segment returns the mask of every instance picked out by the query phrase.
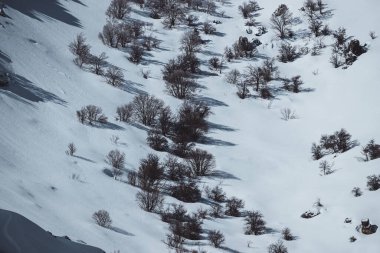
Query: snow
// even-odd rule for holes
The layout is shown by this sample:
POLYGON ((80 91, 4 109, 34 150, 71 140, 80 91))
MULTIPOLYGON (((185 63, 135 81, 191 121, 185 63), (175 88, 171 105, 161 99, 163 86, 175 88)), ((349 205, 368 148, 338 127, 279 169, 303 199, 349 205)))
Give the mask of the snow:
MULTIPOLYGON (((74 241, 80 240, 109 252, 169 252, 163 241, 169 226, 161 221, 158 215, 143 212, 134 200, 138 189, 107 176, 102 171, 109 166, 103 161, 110 150, 117 148, 126 153, 127 169, 136 171, 140 160, 153 151, 146 145, 144 129, 114 121, 116 107, 131 101, 136 94, 147 92, 162 99, 175 110, 181 102, 166 93, 161 71, 164 63, 179 54, 179 40, 186 28, 182 26, 171 30, 164 29, 160 21, 141 15, 141 10, 133 5, 132 17, 153 23, 152 34, 162 41, 161 49, 152 51, 143 64, 135 65, 126 60, 128 53, 107 47, 97 37, 106 21, 104 13, 109 3, 105 0, 43 1, 6 1, 6 18, 0 16, 0 69, 11 73, 11 85, 0 89, 0 202, 0 208, 16 212, 56 235, 67 235, 74 241), (127 82, 121 89, 108 86, 102 78, 78 68, 73 62, 67 45, 81 32, 86 36, 93 53, 107 52, 110 63, 123 69, 127 82), (105 128, 96 128, 82 125, 76 120, 75 111, 88 104, 100 105, 112 124, 105 128), (113 230, 97 226, 90 216, 98 209, 109 210, 113 223, 113 230), (66 156, 64 150, 71 141, 78 147, 77 157, 66 156), (150 69, 152 78, 145 80, 140 74, 141 69, 150 69), (120 142, 116 145, 109 140, 112 135, 120 136, 120 142)), ((380 63, 380 39, 371 40, 368 34, 372 30, 380 34, 379 1, 328 0, 334 15, 327 21, 332 30, 344 25, 348 34, 369 45, 369 50, 347 69, 334 69, 329 62, 331 48, 325 48, 320 56, 304 56, 291 63, 277 63, 281 76, 291 77, 300 74, 305 87, 314 91, 296 94, 286 93, 271 101, 249 98, 241 101, 236 95, 236 88, 224 81, 224 75, 202 77, 198 82, 206 87, 199 92, 199 97, 210 101, 213 113, 209 119, 213 126, 208 136, 213 142, 197 145, 215 155, 218 170, 223 171, 226 178, 205 178, 204 184, 217 185, 220 181, 228 195, 244 199, 247 210, 260 210, 272 232, 260 236, 244 235, 244 218, 229 218, 204 221, 204 229, 220 229, 226 236, 226 252, 266 252, 267 245, 281 238, 280 230, 288 226, 299 239, 285 243, 290 252, 378 252, 380 248, 380 234, 362 235, 355 230, 361 219, 368 217, 373 224, 380 224, 379 192, 366 191, 366 176, 379 173, 380 159, 364 163, 359 160, 361 145, 337 157, 329 156, 324 158, 334 163, 335 173, 327 176, 320 176, 317 161, 312 161, 310 150, 312 142, 317 142, 322 134, 330 134, 344 127, 363 145, 373 138, 380 140, 380 120, 378 75, 380 63), (302 213, 313 208, 313 204, 319 197, 324 206, 321 214, 310 220, 299 218, 302 213), (286 107, 296 110, 298 119, 282 121, 280 110, 286 107), (364 195, 355 199, 350 192, 355 185, 363 189, 364 195), (348 239, 353 235, 359 239, 351 244, 348 239), (352 224, 344 224, 345 217, 352 218, 352 224), (250 240, 253 248, 246 247, 250 240)), ((244 21, 238 12, 238 7, 243 1, 237 0, 220 6, 230 18, 219 18, 199 12, 200 21, 217 19, 223 22, 216 29, 225 36, 209 36, 202 34, 202 38, 211 40, 198 56, 205 62, 214 54, 222 54, 225 46, 230 46, 242 35, 246 36, 244 21)), ((305 29, 307 25, 299 10, 303 1, 259 1, 263 9, 257 20, 269 27, 269 17, 279 4, 285 2, 295 15, 304 21, 294 29, 305 29)), ((259 54, 273 57, 277 55, 276 47, 280 43, 269 28, 268 34, 259 37, 263 44, 259 49, 259 54)), ((229 69, 238 68, 241 72, 249 64, 258 65, 262 62, 242 59, 227 65, 229 69)), ((306 38, 291 43, 301 46, 314 44, 306 38)), ((222 251, 213 248, 204 240, 201 248, 211 252, 222 251)), ((187 204, 187 209, 194 210, 206 204, 187 204)), ((166 203, 177 202, 172 198, 166 197, 166 203)), ((208 70, 204 64, 200 68, 208 70)), ((158 153, 161 158, 166 154, 158 153)))

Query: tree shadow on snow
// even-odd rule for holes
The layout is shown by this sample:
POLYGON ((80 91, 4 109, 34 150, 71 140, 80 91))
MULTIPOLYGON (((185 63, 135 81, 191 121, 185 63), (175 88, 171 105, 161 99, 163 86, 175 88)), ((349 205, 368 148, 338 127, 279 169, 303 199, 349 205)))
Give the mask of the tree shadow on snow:
POLYGON ((198 142, 198 143, 207 145, 224 146, 236 146, 236 144, 229 142, 217 139, 210 137, 203 136, 198 142))
POLYGON ((230 179, 241 180, 241 179, 237 177, 230 173, 224 171, 218 170, 216 170, 212 172, 208 177, 212 178, 221 179, 230 179))
POLYGON ((132 233, 130 233, 120 228, 113 226, 112 225, 109 229, 115 232, 128 236, 136 236, 132 233))
POLYGON ((216 106, 229 106, 223 102, 209 97, 201 96, 197 96, 191 99, 191 100, 195 102, 199 102, 211 107, 216 106))
POLYGON ((21 76, 17 75, 12 75, 10 79, 11 79, 9 84, 5 86, 0 88, 0 92, 8 96, 23 102, 27 101, 32 102, 53 102, 57 104, 64 105, 66 104, 66 101, 60 98, 54 94, 36 86, 32 82, 25 78, 21 76))
POLYGON ((94 163, 96 162, 92 160, 81 156, 75 155, 73 155, 73 157, 89 162, 94 163))
MULTIPOLYGON (((69 25, 75 26, 81 28, 82 26, 78 18, 69 13, 67 9, 57 0, 19 0, 15 1, 11 0, 12 1, 7 1, 7 5, 12 8, 32 18, 42 22, 41 16, 46 16, 51 18, 65 23, 69 25)), ((75 2, 84 6, 86 6, 79 0, 72 0, 75 2)))

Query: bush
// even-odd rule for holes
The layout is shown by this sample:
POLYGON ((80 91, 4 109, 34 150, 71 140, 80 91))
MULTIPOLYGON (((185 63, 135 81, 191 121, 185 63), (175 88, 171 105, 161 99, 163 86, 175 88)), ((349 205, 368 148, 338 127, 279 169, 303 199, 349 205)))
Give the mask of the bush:
POLYGON ((251 0, 251 1, 247 2, 249 3, 244 2, 243 5, 241 5, 238 7, 243 17, 244 18, 246 19, 254 16, 257 11, 261 9, 256 1, 251 0))
POLYGON ((291 37, 292 33, 291 28, 290 30, 293 21, 293 17, 287 6, 285 4, 281 4, 278 8, 272 15, 270 20, 271 24, 271 27, 275 30, 277 34, 280 39, 284 39, 290 37, 291 37))
POLYGON ((209 64, 209 68, 213 70, 219 70, 221 65, 220 59, 217 57, 214 57, 210 58, 208 62, 209 64))
POLYGON ((245 234, 249 234, 260 235, 264 233, 266 228, 265 225, 266 224, 264 220, 263 219, 263 215, 258 211, 250 211, 252 212, 248 212, 248 214, 245 218, 245 223, 246 225, 245 230, 245 234))
POLYGON ((319 167, 321 171, 324 174, 322 175, 327 175, 333 173, 332 166, 333 168, 333 164, 329 164, 328 161, 324 160, 319 163, 319 167))
POLYGON ((159 112, 158 120, 156 128, 160 131, 163 136, 168 136, 172 131, 173 126, 173 122, 174 118, 171 110, 169 106, 162 108, 159 112))
POLYGON ((285 63, 289 62, 293 62, 299 55, 295 46, 293 46, 289 43, 281 43, 281 45, 279 49, 279 53, 278 57, 279 61, 285 63))
POLYGON ((195 142, 199 140, 208 130, 208 124, 206 119, 210 114, 210 107, 202 103, 193 103, 186 101, 180 106, 177 118, 177 120, 174 125, 174 135, 173 142, 185 144, 191 142, 195 142))
POLYGON ((373 139, 369 141, 369 142, 366 146, 362 148, 362 153, 365 157, 366 162, 367 161, 375 159, 380 158, 380 145, 375 143, 375 139, 374 141, 373 139))
POLYGON ((136 186, 137 182, 137 173, 135 171, 132 171, 128 172, 127 179, 128 177, 128 183, 133 186, 136 186))
POLYGON ((268 249, 268 253, 286 253, 288 252, 286 247, 284 246, 282 241, 279 240, 279 241, 270 245, 269 245, 268 249))
POLYGON ((119 150, 111 150, 106 157, 106 162, 112 166, 115 179, 122 174, 122 169, 124 168, 125 160, 125 154, 120 152, 119 150))
POLYGON ((168 155, 165 160, 164 165, 166 169, 166 176, 169 180, 176 181, 182 181, 186 178, 190 176, 190 173, 188 167, 184 164, 179 161, 178 158, 172 155, 168 155))
POLYGON ((380 175, 376 176, 377 175, 372 175, 367 177, 367 186, 370 191, 375 191, 379 189, 380 189, 380 175))
POLYGON ((117 107, 116 114, 117 112, 117 119, 120 121, 125 122, 129 122, 133 115, 133 106, 130 102, 129 104, 127 104, 117 107))
POLYGON ((358 187, 354 187, 351 192, 352 192, 352 194, 356 197, 358 197, 362 195, 363 194, 360 188, 358 187))
POLYGON ((66 154, 71 156, 75 155, 74 154, 77 150, 76 145, 75 147, 74 143, 69 143, 68 146, 68 150, 65 151, 66 154))
POLYGON ((283 116, 280 118, 286 121, 293 119, 296 119, 297 118, 295 112, 296 111, 294 111, 289 108, 285 108, 281 109, 281 115, 283 116))
POLYGON ((218 185, 211 189, 207 186, 206 186, 205 190, 208 198, 214 200, 212 201, 220 202, 224 202, 226 199, 226 195, 222 188, 218 185))
POLYGON ((191 180, 187 180, 189 181, 182 181, 177 183, 177 184, 170 187, 171 195, 175 198, 184 202, 190 203, 194 203, 199 201, 201 198, 201 192, 198 187, 195 181, 191 180))
POLYGON ((89 58, 89 63, 92 67, 92 71, 96 74, 98 75, 102 75, 103 73, 103 69, 106 64, 106 59, 108 58, 104 52, 102 52, 99 56, 93 55, 89 58))
POLYGON ((211 230, 208 235, 208 239, 211 245, 212 245, 216 248, 218 248, 224 243, 225 239, 223 233, 218 230, 211 230))
POLYGON ((161 220, 168 223, 181 222, 183 222, 189 220, 189 216, 187 215, 187 211, 183 205, 181 204, 173 204, 165 210, 161 212, 161 220))
POLYGON ((205 34, 214 34, 216 32, 216 28, 209 22, 208 23, 207 21, 203 23, 203 25, 202 29, 205 34))
POLYGON ((89 60, 91 55, 90 53, 90 49, 91 47, 86 43, 86 39, 82 33, 81 33, 77 35, 75 40, 69 44, 69 49, 74 56, 76 56, 75 60, 73 61, 80 67, 82 67, 84 63, 88 63, 89 60))
POLYGON ((108 228, 111 226, 112 222, 112 221, 109 214, 106 210, 100 210, 96 212, 92 215, 92 217, 98 225, 103 227, 108 228))
POLYGON ((144 125, 148 126, 152 126, 155 124, 160 112, 164 106, 164 102, 161 100, 152 95, 153 96, 146 94, 141 94, 139 95, 134 97, 132 104, 133 104, 134 117, 135 117, 137 121, 138 121, 144 125))
POLYGON ((292 234, 289 228, 287 228, 287 227, 283 229, 282 232, 282 236, 284 240, 290 241, 295 239, 295 238, 292 234))
POLYGON ((140 165, 138 171, 138 182, 140 187, 144 190, 148 190, 158 188, 158 187, 160 183, 163 178, 164 172, 163 166, 160 164, 158 156, 153 154, 148 154, 147 158, 143 159, 140 161, 140 165))
POLYGON ((102 113, 102 109, 101 108, 94 105, 87 105, 87 106, 80 108, 82 109, 76 112, 78 120, 83 124, 88 123, 93 126, 94 122, 100 123, 102 124, 107 123, 107 117, 102 113))
POLYGON ((204 150, 198 149, 199 148, 189 151, 187 156, 186 161, 191 171, 193 177, 210 175, 215 167, 215 159, 213 155, 204 150))
POLYGON ((105 74, 105 78, 107 83, 113 86, 117 87, 121 85, 124 81, 124 77, 123 72, 118 68, 113 66, 108 68, 106 73, 105 74))
POLYGON ((139 207, 148 212, 157 212, 161 210, 163 203, 164 199, 163 197, 158 190, 159 189, 151 189, 147 191, 139 191, 136 195, 136 202, 137 200, 139 207))
POLYGON ((235 69, 233 69, 227 73, 226 77, 226 81, 231 84, 235 84, 236 86, 237 82, 238 84, 241 77, 241 74, 239 70, 235 69))
POLYGON ((124 19, 126 16, 129 11, 130 13, 129 1, 127 0, 112 0, 106 12, 106 15, 110 18, 120 19, 124 19))
POLYGON ((210 216, 216 218, 222 218, 224 213, 223 211, 223 207, 221 205, 217 204, 211 206, 211 210, 209 212, 210 216))
POLYGON ((130 56, 128 59, 132 62, 136 64, 140 63, 142 59, 144 51, 143 47, 137 44, 133 44, 131 47, 130 56))
POLYGON ((154 130, 148 132, 147 140, 147 144, 153 149, 157 151, 164 151, 168 149, 168 142, 165 137, 163 137, 158 131, 154 131, 154 130))
POLYGON ((226 201, 226 207, 225 214, 231 216, 238 217, 241 215, 241 211, 240 209, 244 208, 244 201, 235 197, 232 197, 226 201))

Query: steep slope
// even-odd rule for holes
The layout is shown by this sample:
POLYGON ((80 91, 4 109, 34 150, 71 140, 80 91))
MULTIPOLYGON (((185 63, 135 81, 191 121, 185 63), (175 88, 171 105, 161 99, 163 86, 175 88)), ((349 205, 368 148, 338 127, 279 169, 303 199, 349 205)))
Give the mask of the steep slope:
MULTIPOLYGON (((107 176, 102 172, 107 165, 104 160, 106 154, 116 147, 127 154, 127 170, 136 170, 140 159, 153 151, 146 144, 146 131, 133 125, 123 124, 114 120, 116 106, 131 101, 136 94, 148 92, 162 99, 175 110, 181 102, 166 94, 161 72, 162 65, 179 53, 179 40, 186 27, 165 30, 159 20, 151 20, 145 11, 133 6, 132 17, 152 23, 152 33, 162 41, 161 48, 145 58, 144 65, 134 65, 127 60, 128 53, 105 47, 97 37, 106 21, 104 13, 110 1, 105 0, 47 1, 22 1, 7 2, 7 18, 0 17, 0 66, 11 73, 12 82, 9 86, 0 89, 0 133, 0 207, 17 212, 57 235, 67 235, 74 240, 82 240, 107 251, 120 250, 124 252, 168 252, 163 240, 168 226, 160 221, 159 216, 143 212, 135 201, 136 188, 107 176), (84 33, 95 54, 105 51, 109 57, 108 62, 123 69, 127 82, 119 89, 107 85, 102 78, 77 68, 67 46, 80 31, 84 33), (75 111, 88 104, 94 104, 102 107, 110 122, 105 128, 96 128, 82 125, 75 119, 75 111), (108 209, 114 222, 112 229, 107 230, 96 225, 91 218, 92 213, 100 209, 108 209), (64 152, 69 142, 75 142, 79 152, 76 157, 67 157, 64 152), (142 68, 151 70, 151 78, 147 80, 139 74, 142 68), (114 134, 120 137, 120 143, 116 145, 109 140, 114 134)), ((272 102, 251 98, 241 101, 236 95, 236 88, 225 82, 224 75, 211 75, 200 78, 199 83, 205 87, 199 93, 198 98, 208 102, 213 112, 210 118, 211 130, 205 144, 196 144, 216 155, 217 167, 223 177, 205 179, 204 184, 216 185, 220 182, 229 196, 236 196, 245 200, 247 210, 261 210, 272 232, 259 236, 243 235, 244 218, 211 220, 205 222, 205 229, 220 229, 225 233, 227 250, 241 252, 265 252, 268 245, 281 237, 279 230, 288 225, 299 239, 286 244, 290 252, 377 252, 380 247, 379 233, 369 236, 360 235, 355 229, 361 219, 367 217, 376 224, 380 224, 378 193, 366 191, 361 198, 353 198, 349 191, 356 186, 366 190, 366 176, 379 173, 380 161, 360 162, 360 145, 337 157, 327 156, 328 161, 334 162, 335 173, 325 177, 320 176, 317 161, 312 161, 310 151, 311 144, 318 141, 321 135, 345 128, 363 145, 373 138, 380 140, 380 122, 378 73, 380 40, 369 40, 369 30, 380 31, 378 14, 379 4, 376 0, 367 1, 359 6, 355 0, 327 1, 334 14, 328 21, 331 28, 346 27, 348 33, 369 44, 369 51, 346 70, 333 68, 329 62, 330 48, 324 49, 321 55, 313 57, 307 55, 291 63, 276 63, 282 76, 291 77, 299 74, 311 92, 278 95, 272 102), (311 208, 318 197, 325 207, 320 216, 310 220, 300 219, 301 213, 311 208), (299 119, 284 122, 281 118, 280 110, 286 107, 294 109, 299 119), (354 234, 359 240, 351 245, 347 239, 354 234), (343 224, 345 217, 353 218, 353 224, 343 224), (353 9, 358 21, 351 21, 353 9), (247 241, 252 241, 253 249, 247 247, 247 241)), ((223 23, 217 26, 220 36, 201 36, 210 41, 200 53, 201 60, 206 61, 213 55, 222 55, 225 46, 230 45, 246 32, 243 19, 238 12, 238 6, 242 1, 233 1, 224 5, 218 4, 230 18, 219 18, 201 13, 200 20, 220 19, 223 23)), ((271 31, 260 38, 263 44, 259 49, 260 56, 276 57, 278 42, 271 31)), ((263 9, 257 20, 269 28, 269 17, 282 1, 259 1, 263 9)), ((242 71, 249 64, 259 65, 263 59, 239 60, 227 65, 229 69, 237 68, 242 71)), ((288 0, 286 4, 298 16, 301 2, 288 0)), ((294 43, 300 46, 311 45, 312 41, 301 37, 294 43)), ((193 204, 186 207, 193 210, 207 204, 193 204)), ((307 27, 305 21, 295 28, 301 31, 307 27)), ((221 252, 204 244, 208 252, 221 252)), ((167 197, 166 202, 175 202, 173 198, 167 197)), ((200 68, 208 70, 204 63, 200 68)))

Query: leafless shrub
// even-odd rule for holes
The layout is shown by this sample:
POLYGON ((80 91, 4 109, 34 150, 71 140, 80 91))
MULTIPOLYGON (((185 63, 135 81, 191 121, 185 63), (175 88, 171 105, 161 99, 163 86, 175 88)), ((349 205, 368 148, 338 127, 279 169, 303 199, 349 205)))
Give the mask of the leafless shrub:
POLYGON ((75 155, 74 154, 77 150, 76 145, 75 147, 74 143, 69 143, 68 146, 68 150, 65 151, 66 154, 71 156, 75 155))
POLYGON ((111 85, 117 87, 121 85, 124 81, 124 77, 123 72, 118 68, 113 66, 108 68, 106 74, 105 73, 106 82, 111 85))
POLYGON ((148 154, 147 158, 145 158, 140 161, 140 165, 138 171, 138 181, 139 187, 143 189, 144 190, 149 191, 152 189, 158 189, 158 187, 164 175, 164 169, 162 165, 160 164, 159 157, 156 155, 152 154, 148 154))
POLYGON ((284 240, 290 241, 295 239, 295 238, 292 234, 289 228, 287 228, 287 227, 283 229, 282 232, 282 236, 284 240))
POLYGON ((90 56, 90 46, 86 43, 86 39, 83 34, 84 33, 81 33, 77 35, 75 40, 69 44, 69 49, 74 56, 76 56, 76 57, 74 61, 79 67, 82 67, 84 63, 88 63, 90 56))
POLYGON ((129 1, 127 0, 112 0, 106 12, 106 15, 110 18, 120 19, 124 19, 126 16, 129 11, 130 13, 129 1))
POLYGON ((281 4, 278 8, 272 15, 270 19, 271 24, 272 28, 276 31, 278 36, 280 39, 284 39, 291 36, 292 33, 290 29, 293 21, 293 16, 286 5, 285 4, 281 4))
POLYGON ((194 14, 190 14, 185 17, 185 21, 186 21, 188 26, 192 26, 196 25, 195 23, 199 20, 198 16, 192 15, 194 14))
POLYGON ((230 216, 239 217, 241 214, 241 209, 244 208, 244 201, 235 197, 231 197, 230 199, 227 199, 226 203, 226 207, 225 214, 230 216))
POLYGON ((91 125, 95 122, 102 123, 102 124, 107 123, 107 117, 102 113, 102 109, 101 108, 94 105, 87 105, 87 106, 80 108, 82 109, 76 112, 77 114, 78 120, 83 124, 87 122, 91 125))
POLYGON ((144 51, 143 47, 136 43, 131 46, 131 48, 130 57, 128 59, 132 62, 136 64, 140 63, 142 59, 144 51))
POLYGON ((289 108, 285 108, 281 109, 281 115, 283 116, 280 118, 286 121, 293 119, 296 119, 296 116, 295 111, 294 111, 289 108))
POLYGON ((319 167, 321 171, 324 174, 322 175, 327 175, 333 173, 333 169, 332 171, 333 164, 328 163, 328 161, 326 160, 324 160, 319 163, 319 167))
POLYGON ((151 189, 148 191, 139 191, 136 195, 136 202, 137 200, 139 207, 148 212, 158 212, 162 207, 164 199, 163 197, 157 189, 151 189))
POLYGON ((349 239, 350 242, 354 242, 358 239, 354 236, 351 236, 349 239))
POLYGON ((283 244, 283 242, 279 240, 278 242, 270 244, 268 248, 268 253, 288 253, 288 252, 287 248, 283 244))
POLYGON ((108 228, 111 226, 112 222, 112 221, 109 214, 106 210, 100 210, 96 212, 95 212, 92 217, 98 225, 103 227, 108 228))
POLYGON ((105 45, 107 45, 111 47, 117 47, 118 45, 118 40, 121 39, 118 35, 118 31, 119 31, 118 27, 114 24, 110 22, 106 22, 108 23, 103 26, 103 29, 101 33, 100 32, 98 37, 99 37, 105 45))
POLYGON ((148 132, 147 140, 147 144, 153 149, 157 151, 164 151, 168 149, 168 142, 165 137, 164 137, 157 131, 153 130, 148 132))
POLYGON ((111 143, 115 144, 116 145, 117 145, 120 139, 119 136, 115 135, 112 135, 110 138, 111 143))
POLYGON ((293 62, 299 55, 299 53, 297 53, 297 48, 289 43, 281 43, 279 50, 279 54, 278 57, 279 61, 285 63, 289 62, 293 62))
POLYGON ((210 216, 214 217, 215 218, 222 218, 224 213, 223 211, 223 207, 221 205, 217 204, 211 206, 211 210, 209 212, 210 216))
POLYGON ((212 245, 216 248, 218 248, 224 243, 225 239, 223 233, 218 230, 211 230, 208 235, 208 239, 211 245, 212 245))
POLYGON ((171 196, 172 196, 177 199, 183 201, 183 202, 192 203, 198 202, 201 198, 201 192, 198 187, 197 183, 193 180, 187 180, 183 181, 180 181, 174 185, 170 187, 171 196))
POLYGON ((363 193, 359 187, 354 187, 351 192, 352 192, 352 194, 356 197, 358 197, 362 195, 363 193))
POLYGON ((158 120, 156 128, 160 131, 163 136, 168 136, 171 131, 172 131, 174 118, 170 108, 169 106, 162 108, 159 113, 158 120))
POLYGON ((143 124, 147 126, 152 126, 155 124, 160 112, 164 105, 164 102, 161 100, 152 95, 153 96, 146 94, 141 94, 136 96, 135 96, 132 103, 133 105, 134 116, 136 120, 143 124))
POLYGON ((119 121, 126 122, 130 122, 131 119, 133 115, 133 104, 131 103, 130 103, 117 107, 116 114, 117 112, 117 118, 119 121))
POLYGON ((165 16, 163 22, 164 26, 170 29, 174 27, 178 22, 184 18, 184 14, 183 10, 180 5, 174 2, 174 3, 169 6, 171 7, 165 8, 163 15, 164 14, 165 16))
POLYGON ((164 165, 166 169, 166 176, 169 180, 176 181, 182 181, 186 178, 189 177, 190 173, 186 165, 180 162, 178 158, 175 156, 169 154, 165 159, 164 164, 164 165))
POLYGON ((114 150, 112 150, 107 154, 106 159, 107 163, 111 165, 113 169, 113 172, 115 179, 122 174, 122 169, 124 168, 125 160, 125 154, 116 149, 114 150))
POLYGON ((196 82, 192 79, 190 78, 188 73, 180 69, 176 70, 175 70, 167 76, 165 77, 166 85, 166 86, 168 93, 175 97, 180 99, 191 98, 196 90, 197 86, 196 82))
POLYGON ((226 76, 226 81, 231 84, 235 84, 235 86, 238 82, 239 83, 241 76, 241 75, 240 71, 236 69, 233 69, 227 73, 226 76))
POLYGON ((245 1, 242 6, 241 4, 239 7, 239 10, 244 18, 246 19, 251 17, 254 16, 255 13, 261 9, 258 4, 257 1, 252 1, 252 0, 247 3, 245 1))
POLYGON ((136 186, 137 184, 137 173, 134 171, 130 171, 130 173, 129 171, 127 175, 128 181, 128 183, 133 186, 136 186))
POLYGON ((380 158, 380 145, 375 143, 375 140, 373 139, 369 141, 369 142, 366 146, 362 148, 362 153, 365 157, 365 161, 369 161, 375 159, 380 158))
POLYGON ((248 214, 245 218, 245 223, 246 225, 245 230, 245 234, 250 234, 259 235, 264 233, 266 228, 265 225, 266 224, 264 220, 263 219, 263 215, 258 211, 252 211, 248 213, 248 214))
POLYGON ((89 64, 92 66, 92 70, 95 74, 99 75, 102 75, 103 73, 103 69, 106 64, 106 61, 104 61, 108 58, 104 52, 102 52, 99 56, 93 55, 92 54, 89 60, 89 64))
POLYGON ((215 33, 216 31, 215 25, 214 27, 210 22, 207 21, 203 23, 202 28, 202 29, 205 34, 209 34, 210 35, 215 33))
POLYGON ((375 191, 379 189, 380 189, 380 175, 376 176, 377 175, 372 175, 367 177, 367 186, 370 191, 375 191))
POLYGON ((189 218, 188 214, 187 216, 187 211, 183 205, 181 204, 173 204, 169 206, 164 210, 160 213, 161 217, 161 220, 168 223, 180 222, 184 222, 188 220, 189 218))
POLYGON ((205 191, 208 198, 213 200, 217 202, 224 202, 226 199, 226 195, 222 188, 218 185, 211 189, 207 186, 206 185, 205 191))
POLYGON ((188 154, 186 161, 194 177, 201 176, 205 176, 211 174, 213 170, 215 167, 215 159, 213 155, 204 150, 198 149, 191 150, 188 154))
POLYGON ((211 58, 210 58, 208 62, 209 64, 209 68, 213 70, 219 70, 220 68, 221 62, 219 58, 217 57, 213 57, 211 58))
POLYGON ((243 99, 247 98, 250 94, 248 87, 248 83, 244 80, 243 80, 239 82, 238 82, 236 86, 237 86, 238 89, 237 94, 239 98, 243 99))

